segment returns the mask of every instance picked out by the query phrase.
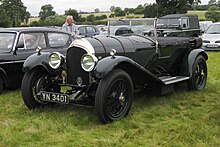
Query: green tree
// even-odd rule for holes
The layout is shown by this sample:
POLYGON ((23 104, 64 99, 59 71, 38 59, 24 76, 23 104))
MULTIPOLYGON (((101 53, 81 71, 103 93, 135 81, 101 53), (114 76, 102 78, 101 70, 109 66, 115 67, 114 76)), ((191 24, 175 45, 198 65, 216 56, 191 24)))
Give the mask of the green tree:
POLYGON ((96 13, 100 13, 100 12, 99 8, 97 8, 93 11, 96 13))
POLYGON ((62 25, 66 20, 66 16, 62 15, 57 15, 53 16, 50 16, 48 17, 44 20, 35 21, 31 22, 30 26, 62 26, 62 25))
POLYGON ((114 12, 115 14, 115 16, 125 16, 125 12, 119 7, 116 7, 114 12))
POLYGON ((89 22, 94 22, 95 21, 95 17, 92 13, 90 16, 89 14, 86 18, 86 21, 89 22))
POLYGON ((216 2, 216 0, 211 0, 207 3, 210 5, 217 3, 216 2))
POLYGON ((12 26, 14 27, 16 26, 20 26, 21 22, 23 22, 25 20, 27 13, 26 8, 21 1, 22 0, 0 0, 1 6, 1 13, 5 13, 9 17, 12 22, 12 26))
POLYGON ((156 2, 158 5, 158 12, 159 16, 161 16, 169 14, 178 14, 179 12, 179 14, 183 13, 181 14, 187 13, 188 8, 189 10, 190 5, 188 4, 188 0, 156 0, 156 2))
POLYGON ((0 13, 0 27, 11 27, 12 23, 12 22, 8 16, 5 12, 1 12, 3 13, 0 13))
POLYGON ((129 8, 129 13, 134 13, 135 11, 135 9, 133 8, 129 8))
POLYGON ((115 17, 115 14, 113 13, 112 12, 109 16, 109 18, 111 18, 115 17))
POLYGON ((115 6, 111 6, 110 9, 111 12, 114 12, 116 8, 115 6))
POLYGON ((213 21, 214 22, 220 21, 220 16, 219 7, 215 6, 211 6, 205 14, 206 19, 209 20, 213 21))
POLYGON ((50 16, 46 18, 46 19, 41 22, 41 25, 44 26, 62 26, 62 24, 66 21, 66 17, 62 15, 56 15, 54 16, 50 16))
POLYGON ((145 6, 144 17, 148 18, 152 18, 157 17, 158 13, 158 5, 154 3, 155 4, 150 4, 145 6))
POLYGON ((32 21, 30 24, 30 26, 35 27, 41 26, 40 23, 40 21, 32 21))
POLYGON ((46 4, 48 5, 44 5, 42 6, 39 14, 40 20, 44 20, 48 17, 50 16, 54 16, 56 13, 53 9, 54 9, 52 5, 50 4, 46 4))
POLYGON ((106 15, 102 15, 100 16, 95 16, 95 20, 102 20, 107 18, 107 16, 106 15))
POLYGON ((130 11, 129 13, 129 8, 124 8, 124 13, 127 15, 129 15, 130 11))
POLYGON ((144 8, 142 5, 138 5, 137 8, 135 8, 134 14, 144 14, 145 9, 144 8))
POLYGON ((25 23, 28 24, 28 21, 31 16, 32 15, 28 12, 26 12, 25 17, 25 23))
POLYGON ((65 11, 65 15, 69 15, 73 16, 73 18, 76 22, 80 21, 81 18, 80 17, 78 12, 76 11, 78 10, 73 9, 69 8, 71 9, 65 11))

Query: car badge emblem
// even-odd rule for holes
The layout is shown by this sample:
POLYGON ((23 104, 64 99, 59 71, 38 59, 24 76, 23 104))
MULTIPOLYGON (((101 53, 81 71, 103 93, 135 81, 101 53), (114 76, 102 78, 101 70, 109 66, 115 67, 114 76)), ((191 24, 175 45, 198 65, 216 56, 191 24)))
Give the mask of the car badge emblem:
POLYGON ((80 77, 78 77, 76 81, 79 87, 80 86, 83 84, 83 79, 80 77))

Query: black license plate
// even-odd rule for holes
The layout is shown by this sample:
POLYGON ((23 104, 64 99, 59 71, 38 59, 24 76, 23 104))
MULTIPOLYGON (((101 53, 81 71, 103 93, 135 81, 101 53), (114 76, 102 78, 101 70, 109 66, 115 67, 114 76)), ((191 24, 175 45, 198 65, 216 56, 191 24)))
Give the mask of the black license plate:
POLYGON ((207 44, 207 47, 210 48, 217 48, 218 46, 218 44, 207 44))
POLYGON ((40 98, 42 101, 53 102, 67 104, 69 104, 69 96, 65 94, 55 93, 50 92, 46 92, 42 91, 40 94, 40 98))

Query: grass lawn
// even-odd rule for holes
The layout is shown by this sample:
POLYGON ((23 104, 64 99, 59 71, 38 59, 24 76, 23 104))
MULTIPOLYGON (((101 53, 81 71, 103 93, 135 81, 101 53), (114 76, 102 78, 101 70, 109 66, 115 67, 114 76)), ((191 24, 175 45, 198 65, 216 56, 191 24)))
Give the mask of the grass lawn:
POLYGON ((197 14, 200 20, 205 20, 206 19, 205 16, 205 12, 207 11, 188 11, 187 14, 197 14))
POLYGON ((80 17, 86 17, 92 14, 95 16, 107 15, 105 16, 110 17, 108 16, 112 13, 110 12, 101 12, 99 13, 92 13, 82 14, 78 14, 82 16, 80 17))
POLYGON ((208 69, 208 81, 206 89, 201 92, 188 92, 184 84, 178 85, 175 92, 169 95, 161 97, 156 97, 145 94, 141 95, 137 94, 133 102, 132 108, 128 117, 116 122, 110 124, 104 125, 100 123, 93 109, 60 105, 56 105, 33 111, 29 111, 23 103, 19 90, 4 92, 0 97, 0 146, 109 146, 195 146, 220 146, 220 86, 220 53, 209 52, 208 69))

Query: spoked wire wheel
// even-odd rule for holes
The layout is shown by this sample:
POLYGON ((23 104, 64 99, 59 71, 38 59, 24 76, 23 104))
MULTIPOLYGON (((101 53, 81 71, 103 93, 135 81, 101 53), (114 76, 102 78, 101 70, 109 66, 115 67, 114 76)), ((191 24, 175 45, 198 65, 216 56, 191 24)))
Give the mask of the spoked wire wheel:
POLYGON ((112 122, 122 118, 123 117, 127 116, 130 110, 132 102, 133 96, 133 84, 131 79, 129 75, 124 71, 119 69, 115 69, 102 79, 99 84, 96 92, 95 103, 95 108, 98 116, 101 122, 106 123, 112 122))
POLYGON ((196 59, 194 64, 193 67, 192 71, 192 75, 188 82, 188 86, 190 90, 203 90, 205 88, 207 80, 207 67, 205 58, 201 55, 199 55, 196 59))
POLYGON ((106 106, 108 115, 113 118, 117 118, 121 116, 126 109, 126 108, 128 104, 128 88, 125 81, 122 79, 118 79, 120 80, 116 80, 110 87, 110 90, 109 90, 106 102, 106 106))

